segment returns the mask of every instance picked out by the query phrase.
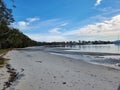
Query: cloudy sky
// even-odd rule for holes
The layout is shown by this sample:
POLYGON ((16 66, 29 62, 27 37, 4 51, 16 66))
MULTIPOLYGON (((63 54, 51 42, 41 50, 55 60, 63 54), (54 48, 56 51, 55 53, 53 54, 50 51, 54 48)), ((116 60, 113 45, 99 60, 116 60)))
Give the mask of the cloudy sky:
MULTIPOLYGON (((76 40, 74 41, 83 40, 114 40, 118 39, 118 35, 120 35, 120 0, 15 0, 15 5, 18 7, 13 11, 14 17, 16 21, 13 25, 15 27, 20 29, 20 31, 27 35, 31 38, 38 41, 65 41, 76 40)), ((7 1, 7 6, 11 3, 7 1)))

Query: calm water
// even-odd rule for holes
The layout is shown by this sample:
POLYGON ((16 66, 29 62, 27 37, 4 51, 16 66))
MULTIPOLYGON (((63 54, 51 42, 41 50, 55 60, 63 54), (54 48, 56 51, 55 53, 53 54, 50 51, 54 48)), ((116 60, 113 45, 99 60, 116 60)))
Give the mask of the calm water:
POLYGON ((80 52, 96 52, 109 53, 120 53, 120 45, 110 44, 104 44, 100 45, 76 45, 68 46, 65 48, 69 48, 72 50, 68 50, 66 51, 80 52))

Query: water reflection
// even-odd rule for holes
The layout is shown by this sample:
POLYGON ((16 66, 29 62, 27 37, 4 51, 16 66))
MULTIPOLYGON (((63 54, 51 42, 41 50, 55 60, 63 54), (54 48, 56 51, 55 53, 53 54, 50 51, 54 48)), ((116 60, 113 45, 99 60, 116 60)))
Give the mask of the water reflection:
POLYGON ((115 44, 115 46, 116 46, 119 53, 120 53, 120 44, 115 44))
POLYGON ((67 46, 65 47, 72 49, 68 51, 74 51, 77 52, 75 51, 80 52, 97 52, 110 53, 120 53, 120 45, 110 44, 102 44, 98 45, 73 45, 67 46))

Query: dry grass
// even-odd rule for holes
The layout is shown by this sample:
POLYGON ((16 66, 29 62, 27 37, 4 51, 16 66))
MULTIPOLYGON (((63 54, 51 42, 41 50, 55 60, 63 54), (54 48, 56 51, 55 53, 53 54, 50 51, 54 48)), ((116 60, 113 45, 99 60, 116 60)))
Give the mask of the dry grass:
POLYGON ((2 58, 0 58, 0 65, 4 64, 4 59, 2 58))
POLYGON ((5 66, 3 65, 7 63, 6 62, 10 59, 8 59, 1 57, 7 53, 7 52, 11 50, 12 49, 1 49, 0 52, 0 67, 1 67, 5 66))
POLYGON ((9 50, 12 50, 10 49, 0 49, 0 55, 6 54, 9 50))
POLYGON ((2 67, 6 65, 9 59, 4 58, 0 58, 0 67, 2 67))

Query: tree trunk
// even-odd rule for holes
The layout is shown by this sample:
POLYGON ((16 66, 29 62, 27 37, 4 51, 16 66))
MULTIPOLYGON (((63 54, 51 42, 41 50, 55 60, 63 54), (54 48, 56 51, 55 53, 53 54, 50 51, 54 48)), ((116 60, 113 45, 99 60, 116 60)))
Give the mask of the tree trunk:
POLYGON ((2 49, 1 45, 1 41, 0 44, 0 49, 2 49))

